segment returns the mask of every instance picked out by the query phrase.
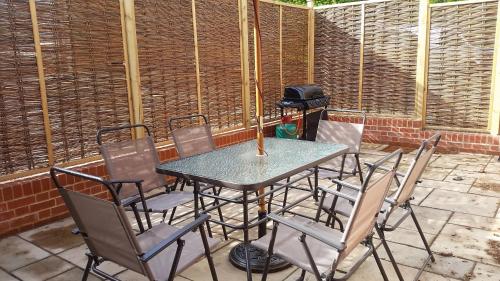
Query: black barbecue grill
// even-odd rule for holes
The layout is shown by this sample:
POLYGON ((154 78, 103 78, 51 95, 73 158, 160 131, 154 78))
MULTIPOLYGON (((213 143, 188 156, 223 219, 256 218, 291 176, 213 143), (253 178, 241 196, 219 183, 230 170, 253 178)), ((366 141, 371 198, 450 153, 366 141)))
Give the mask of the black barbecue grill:
POLYGON ((294 85, 285 87, 284 98, 275 104, 281 109, 281 116, 283 117, 285 108, 296 109, 302 111, 303 115, 302 129, 302 134, 301 139, 315 141, 317 126, 320 116, 317 114, 310 114, 313 120, 308 120, 308 116, 307 111, 313 109, 323 107, 328 107, 330 100, 330 96, 325 96, 321 88, 316 85, 311 84, 307 85, 294 85), (310 132, 307 132, 309 128, 310 132))

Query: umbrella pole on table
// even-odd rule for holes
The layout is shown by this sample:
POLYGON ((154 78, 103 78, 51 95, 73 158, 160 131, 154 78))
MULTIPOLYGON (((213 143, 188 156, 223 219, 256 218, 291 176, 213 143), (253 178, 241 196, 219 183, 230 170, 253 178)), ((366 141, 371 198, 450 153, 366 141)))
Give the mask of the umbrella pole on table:
MULTIPOLYGON (((265 152, 264 150, 263 117, 263 99, 262 88, 263 88, 262 77, 261 44, 260 22, 259 11, 259 0, 253 0, 254 12, 254 43, 255 61, 256 93, 256 107, 257 129, 258 156, 264 156, 265 152)), ((259 209, 258 214, 260 220, 267 216, 265 197, 264 196, 259 199, 259 209)), ((266 223, 264 222, 259 225, 258 233, 260 238, 266 234, 266 223)), ((258 195, 264 194, 264 187, 260 187, 258 190, 258 195)))

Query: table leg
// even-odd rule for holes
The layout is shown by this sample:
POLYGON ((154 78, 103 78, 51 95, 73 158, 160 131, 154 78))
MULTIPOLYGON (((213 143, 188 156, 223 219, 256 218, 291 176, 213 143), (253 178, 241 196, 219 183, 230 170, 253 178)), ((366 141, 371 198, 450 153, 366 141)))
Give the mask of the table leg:
POLYGON ((251 259, 249 251, 250 241, 249 242, 248 215, 248 192, 245 190, 243 193, 243 211, 244 227, 243 232, 244 230, 244 244, 245 252, 246 266, 247 280, 250 281, 252 280, 252 275, 251 266, 250 261, 251 263, 251 259))
POLYGON ((319 168, 320 167, 316 166, 314 172, 314 190, 313 197, 315 201, 318 201, 318 195, 319 177, 319 168))
POLYGON ((199 208, 198 204, 199 196, 199 190, 200 188, 199 183, 198 181, 194 181, 194 186, 193 190, 194 198, 194 208, 195 218, 198 218, 199 216, 199 208))

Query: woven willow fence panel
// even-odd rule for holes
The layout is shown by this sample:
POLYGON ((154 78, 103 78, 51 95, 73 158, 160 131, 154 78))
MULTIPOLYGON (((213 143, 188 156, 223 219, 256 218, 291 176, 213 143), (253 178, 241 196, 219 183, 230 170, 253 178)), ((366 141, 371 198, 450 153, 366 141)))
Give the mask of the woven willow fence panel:
POLYGON ((362 105, 365 110, 372 113, 403 115, 410 116, 414 115, 416 62, 418 39, 418 0, 410 0, 408 1, 394 1, 375 3, 369 3, 365 5, 365 35, 364 58, 363 97, 362 105))
POLYGON ((339 108, 354 109, 358 108, 359 75, 360 53, 361 17, 361 5, 350 5, 327 9, 316 10, 315 17, 315 83, 321 85, 326 94, 330 95, 332 106, 339 108))
POLYGON ((189 115, 198 113, 198 100, 195 61, 195 51, 193 25, 193 19, 191 1, 179 0, 164 1, 160 0, 148 0, 135 2, 137 35, 141 80, 141 84, 144 118, 144 122, 152 128, 156 142, 168 140, 167 123, 168 118, 176 116, 189 115))
MULTIPOLYGON (((40 34, 47 87, 48 104, 53 140, 55 161, 60 162, 87 157, 98 153, 95 137, 97 129, 130 123, 122 36, 121 31, 120 9, 118 1, 77 0, 69 1, 39 0, 37 5, 40 34)), ((129 132, 112 137, 113 139, 130 137, 129 132)))
POLYGON ((308 48, 308 10, 284 6, 282 14, 282 34, 283 64, 283 85, 302 84, 307 83, 308 48))
POLYGON ((242 85, 240 51, 240 40, 238 2, 231 0, 203 0, 196 2, 197 29, 198 33, 199 54, 202 98, 202 112, 209 116, 214 131, 223 129, 239 127, 243 125, 242 104, 242 85))
POLYGON ((492 64, 497 8, 498 4, 494 2, 437 7, 431 8, 431 27, 428 82, 427 112, 426 125, 479 129, 487 129, 489 108, 492 64))
MULTIPOLYGON (((260 5, 260 11, 262 46, 263 87, 264 113, 264 117, 265 123, 279 119, 280 113, 276 106, 276 102, 282 98, 282 93, 280 69, 280 6, 278 5, 262 2, 260 5)), ((254 51, 253 26, 254 24, 253 5, 252 1, 248 1, 249 5, 248 11, 249 15, 249 49, 250 71, 251 109, 250 116, 253 123, 255 123, 255 100, 254 51)))
POLYGON ((0 0, 0 128, 0 176, 17 171, 43 167, 48 165, 48 161, 43 120, 42 114, 32 28, 28 1, 8 1, 0 0))

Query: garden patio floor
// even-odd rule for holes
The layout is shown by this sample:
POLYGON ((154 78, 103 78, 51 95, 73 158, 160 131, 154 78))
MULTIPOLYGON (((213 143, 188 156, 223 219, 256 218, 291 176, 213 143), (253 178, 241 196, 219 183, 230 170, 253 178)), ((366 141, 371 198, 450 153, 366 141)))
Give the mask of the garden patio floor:
MULTIPOLYGON (((452 280, 496 281, 500 279, 500 163, 494 155, 462 154, 436 154, 423 176, 423 181, 416 190, 414 202, 415 210, 436 258, 436 262, 427 267, 419 280, 431 281, 452 280)), ((69 218, 0 240, 0 281, 22 280, 26 281, 49 280, 53 281, 70 280, 80 280, 86 260, 84 253, 86 249, 81 238, 70 233, 75 224, 69 218)), ((406 279, 411 280, 425 257, 425 253, 413 225, 408 220, 396 231, 387 235, 390 246, 406 279)), ((245 280, 245 273, 232 266, 227 259, 232 246, 242 240, 242 232, 232 232, 229 241, 222 241, 213 254, 219 281, 245 280)), ((211 280, 206 260, 203 259, 179 275, 175 280, 211 280)), ((349 280, 382 280, 373 258, 369 258, 349 280)), ((379 158, 393 148, 384 145, 363 144, 362 161, 370 162, 379 158)), ((146 280, 137 274, 112 263, 105 263, 102 267, 105 271, 123 280, 146 280)), ((301 272, 296 267, 276 273, 270 274, 268 280, 295 280, 301 272)), ((379 248, 379 253, 384 260, 383 264, 391 280, 397 280, 383 248, 379 248)), ((232 207, 224 210, 225 220, 239 220, 240 209, 232 207)), ((300 212, 314 214, 315 205, 312 201, 299 205, 300 212)), ((220 227, 214 227, 214 236, 222 238, 220 227)), ((406 155, 402 164, 403 171, 412 155, 406 155)), ((88 280, 99 280, 94 275, 88 280)), ((260 276, 255 274, 255 280, 260 280, 260 276)), ((255 231, 251 231, 251 237, 255 237, 255 231)), ((308 280, 313 280, 311 275, 308 280)))

